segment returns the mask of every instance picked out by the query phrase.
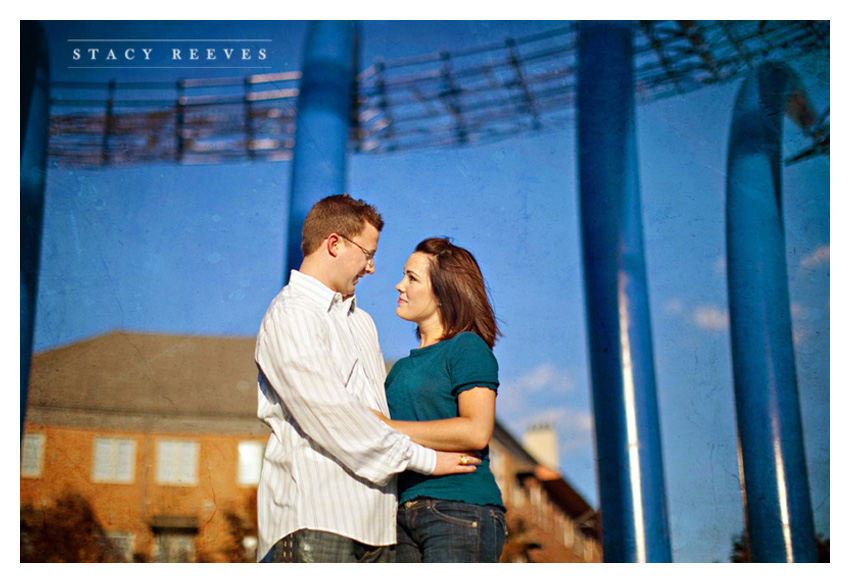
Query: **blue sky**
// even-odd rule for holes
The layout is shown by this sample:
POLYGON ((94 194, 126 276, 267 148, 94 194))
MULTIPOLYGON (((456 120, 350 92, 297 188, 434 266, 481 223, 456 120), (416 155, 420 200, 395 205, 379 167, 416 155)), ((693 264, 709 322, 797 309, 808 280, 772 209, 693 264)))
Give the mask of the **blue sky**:
MULTIPOLYGON (((496 346, 502 383, 497 408, 498 418, 518 436, 533 422, 551 422, 559 432, 560 471, 592 505, 597 503, 579 232, 574 126, 557 131, 527 135, 489 145, 350 157, 348 191, 376 205, 386 220, 374 274, 358 286, 358 302, 374 316, 386 358, 403 357, 416 343, 411 325, 395 317, 395 286, 409 252, 426 236, 449 236, 476 254, 489 285, 505 337, 496 346)), ((37 309, 35 349, 44 350, 115 329, 186 334, 254 335, 267 305, 283 283, 283 262, 290 164, 278 163, 182 167, 159 165, 89 171, 52 168, 48 171, 41 275, 37 309)), ((725 271, 724 198, 727 136, 738 82, 639 106, 637 125, 644 235, 673 560, 681 562, 727 561, 733 537, 744 528, 738 470, 725 271)), ((816 531, 829 537, 830 420, 830 165, 826 156, 785 168, 784 214, 799 390, 816 531)), ((120 79, 132 72, 68 70, 68 38, 231 37, 236 34, 272 40, 268 64, 274 71, 299 70, 305 24, 301 22, 213 23, 179 22, 48 23, 55 79, 120 79)), ((553 28, 563 22, 453 21, 440 23, 364 21, 361 65, 379 55, 390 58, 479 45, 553 28)), ((818 111, 829 105, 829 60, 810 59, 797 68, 818 111)), ((257 71, 158 71, 145 73, 150 78, 226 76, 257 71)), ((798 130, 786 121, 785 153, 796 152, 806 145, 798 130)))

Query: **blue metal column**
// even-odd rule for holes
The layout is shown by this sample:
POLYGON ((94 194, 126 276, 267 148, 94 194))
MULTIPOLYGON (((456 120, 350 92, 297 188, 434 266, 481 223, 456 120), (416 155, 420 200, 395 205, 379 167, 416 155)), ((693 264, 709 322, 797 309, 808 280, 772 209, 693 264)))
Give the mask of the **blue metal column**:
POLYGON ((300 245, 303 222, 312 205, 321 198, 346 192, 346 168, 348 140, 353 108, 352 93, 356 63, 355 59, 356 21, 312 21, 308 29, 297 110, 297 123, 293 159, 286 263, 284 267, 284 280, 288 279, 289 269, 298 269, 302 260, 300 245))
POLYGON ((806 100, 796 75, 783 64, 764 64, 743 83, 735 107, 730 135, 727 176, 726 229, 729 299, 734 380, 744 503, 753 562, 815 562, 817 558, 798 397, 789 300, 782 206, 782 183, 781 160, 783 114, 789 104, 798 106, 806 100))
POLYGON ((40 24, 34 21, 21 21, 21 89, 20 233, 20 433, 23 437, 33 343, 44 203, 45 168, 47 152, 49 117, 49 64, 46 37, 40 24))
POLYGON ((584 278, 603 533, 603 549, 605 562, 671 562, 670 548, 643 245, 636 145, 635 106, 632 53, 633 31, 630 21, 581 21, 578 26, 578 149, 584 278))

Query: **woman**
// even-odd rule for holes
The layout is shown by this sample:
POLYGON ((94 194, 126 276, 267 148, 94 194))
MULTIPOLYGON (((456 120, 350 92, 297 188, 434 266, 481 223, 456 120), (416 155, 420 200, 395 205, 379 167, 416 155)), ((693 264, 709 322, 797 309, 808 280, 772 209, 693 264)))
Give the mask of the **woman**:
POLYGON ((489 467, 488 445, 494 427, 498 366, 492 350, 499 332, 480 269, 472 254, 446 239, 430 238, 420 243, 405 265, 403 279, 396 287, 399 294, 397 316, 417 324, 419 347, 393 365, 385 383, 392 420, 383 420, 424 446, 443 451, 481 451, 482 462, 474 473, 437 477, 407 472, 399 477, 399 500, 397 562, 498 562, 506 536, 504 509, 499 489, 489 467))

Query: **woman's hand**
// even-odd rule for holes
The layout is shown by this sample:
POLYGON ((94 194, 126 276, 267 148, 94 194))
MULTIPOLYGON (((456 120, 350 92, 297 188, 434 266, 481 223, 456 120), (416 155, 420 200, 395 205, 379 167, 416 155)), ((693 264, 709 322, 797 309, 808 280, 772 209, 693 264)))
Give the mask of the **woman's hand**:
POLYGON ((481 464, 482 460, 480 452, 452 452, 436 451, 437 461, 435 469, 431 475, 437 476, 453 474, 470 473, 475 471, 477 466, 481 464))

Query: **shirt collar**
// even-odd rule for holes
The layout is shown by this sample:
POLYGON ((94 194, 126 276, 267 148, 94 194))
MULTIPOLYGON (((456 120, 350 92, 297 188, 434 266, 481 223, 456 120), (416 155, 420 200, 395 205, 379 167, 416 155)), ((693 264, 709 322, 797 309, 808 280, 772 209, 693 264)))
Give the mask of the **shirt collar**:
POLYGON ((296 270, 291 270, 289 285, 303 292, 309 297, 318 303, 325 311, 330 311, 339 305, 348 313, 353 312, 356 308, 356 297, 353 295, 344 299, 341 293, 332 290, 315 278, 296 270))

